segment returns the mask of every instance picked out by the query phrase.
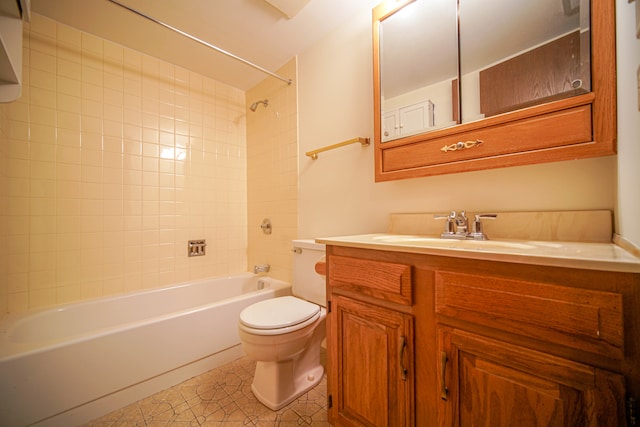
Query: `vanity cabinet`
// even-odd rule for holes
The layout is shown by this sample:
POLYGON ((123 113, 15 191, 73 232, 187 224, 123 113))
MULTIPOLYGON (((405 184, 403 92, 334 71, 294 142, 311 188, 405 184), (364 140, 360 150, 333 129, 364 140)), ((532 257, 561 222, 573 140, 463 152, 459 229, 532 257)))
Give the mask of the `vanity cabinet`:
POLYGON ((542 352, 492 339, 477 334, 438 326, 439 340, 441 399, 439 403, 438 426, 615 426, 624 425, 624 376, 542 352))
POLYGON ((475 275, 446 271, 436 271, 435 310, 439 317, 438 340, 440 399, 439 406, 440 426, 487 425, 569 426, 578 425, 592 426, 605 425, 617 426, 623 424, 625 391, 624 376, 567 358, 555 356, 552 346, 556 345, 616 360, 624 360, 623 313, 623 299, 620 293, 588 289, 488 275, 475 275), (500 330, 541 342, 530 348, 493 338, 500 330), (461 321, 491 328, 483 333, 475 333, 464 326, 446 327, 461 321))
POLYGON ((329 285, 327 327, 328 366, 328 381, 331 385, 329 416, 333 426, 413 426, 413 406, 414 374, 413 370, 414 332, 413 317, 406 307, 411 304, 411 269, 407 264, 386 263, 347 257, 332 257, 327 266, 329 285))
POLYGON ((445 427, 530 425, 535 426, 626 426, 628 398, 640 394, 640 274, 504 262, 336 245, 326 242, 327 246, 327 296, 330 309, 327 320, 329 420, 334 426, 437 425, 445 427), (406 381, 401 378, 406 368, 406 381))
POLYGON ((335 375, 332 383, 337 386, 332 394, 332 419, 334 425, 357 426, 405 426, 412 425, 412 385, 410 369, 412 359, 413 335, 413 325, 411 316, 394 310, 381 307, 344 296, 333 296, 332 301, 332 338, 330 346, 340 355, 334 362, 335 375))

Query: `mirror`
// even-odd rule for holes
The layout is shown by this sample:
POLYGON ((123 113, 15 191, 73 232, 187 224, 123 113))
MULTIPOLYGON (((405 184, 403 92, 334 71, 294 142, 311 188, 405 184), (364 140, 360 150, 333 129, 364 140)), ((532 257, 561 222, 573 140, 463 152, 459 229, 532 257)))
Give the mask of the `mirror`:
POLYGON ((380 90, 382 117, 382 142, 457 124, 453 116, 453 110, 458 101, 452 97, 452 84, 457 81, 458 72, 457 13, 456 1, 433 1, 423 0, 409 3, 380 23, 380 90))
POLYGON ((590 59, 589 0, 539 0, 526 2, 507 0, 494 1, 474 0, 458 0, 460 24, 459 35, 460 45, 462 122, 464 123, 547 102, 590 92, 590 59))
POLYGON ((446 1, 414 0, 391 6, 378 17, 378 29, 374 28, 374 43, 378 42, 377 73, 375 77, 376 114, 380 113, 380 141, 386 142, 424 133, 567 97, 590 92, 590 61, 589 0, 539 0, 524 2, 509 0, 450 0, 446 1))

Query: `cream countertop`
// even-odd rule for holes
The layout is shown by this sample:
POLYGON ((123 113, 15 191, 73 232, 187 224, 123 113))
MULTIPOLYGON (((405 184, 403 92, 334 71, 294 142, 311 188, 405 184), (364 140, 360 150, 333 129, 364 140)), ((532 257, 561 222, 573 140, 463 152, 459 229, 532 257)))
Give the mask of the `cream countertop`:
POLYGON ((315 241, 328 245, 442 256, 493 261, 596 270, 640 273, 640 259, 613 243, 594 243, 526 240, 510 240, 506 239, 482 241, 464 240, 447 240, 434 236, 380 233, 318 238, 315 241))

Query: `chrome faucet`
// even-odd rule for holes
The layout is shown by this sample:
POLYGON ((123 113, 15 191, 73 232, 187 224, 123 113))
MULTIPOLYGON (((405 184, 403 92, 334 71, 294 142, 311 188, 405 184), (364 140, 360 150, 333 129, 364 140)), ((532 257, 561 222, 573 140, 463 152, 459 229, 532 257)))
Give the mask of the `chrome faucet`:
POLYGON ((269 272, 270 270, 270 265, 268 264, 257 264, 259 265, 254 265, 253 270, 254 274, 265 273, 269 272))
POLYGON ((476 240, 487 240, 487 236, 484 234, 482 224, 482 219, 493 219, 497 218, 497 214, 476 214, 473 225, 473 231, 469 234, 469 238, 476 240))
POLYGON ((451 211, 449 215, 435 215, 435 219, 446 219, 445 227, 445 231, 441 234, 441 238, 448 239, 455 239, 462 240, 467 238, 468 232, 468 219, 464 210, 459 213, 451 211))
POLYGON ((451 211, 449 215, 438 215, 434 216, 434 219, 444 219, 446 220, 444 232, 441 233, 441 238, 446 239, 451 239, 464 240, 468 239, 479 240, 486 240, 487 238, 482 229, 482 219, 494 219, 498 216, 495 214, 476 214, 473 226, 473 231, 469 233, 469 220, 466 215, 466 211, 463 210, 458 213, 451 211))
POLYGON ((451 236, 455 235, 455 224, 456 212, 452 210, 449 215, 434 215, 434 219, 446 219, 445 226, 445 231, 441 235, 442 238, 454 238, 451 236))
POLYGON ((465 236, 465 239, 468 234, 469 227, 468 224, 468 219, 466 215, 466 211, 462 210, 455 218, 456 232, 457 235, 465 236))

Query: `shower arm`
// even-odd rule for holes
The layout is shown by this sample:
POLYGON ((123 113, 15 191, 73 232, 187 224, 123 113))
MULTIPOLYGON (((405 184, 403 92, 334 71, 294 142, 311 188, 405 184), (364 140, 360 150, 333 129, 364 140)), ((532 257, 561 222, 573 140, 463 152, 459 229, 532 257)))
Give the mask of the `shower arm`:
POLYGON ((155 23, 180 34, 181 35, 208 47, 218 52, 228 56, 242 63, 280 80, 285 82, 289 85, 292 85, 292 80, 281 76, 266 69, 234 54, 209 43, 187 33, 166 23, 147 15, 116 0, 106 0, 132 12, 155 23))
POLYGON ((263 104, 266 107, 268 107, 269 103, 268 99, 264 99, 266 100, 262 100, 254 102, 249 108, 252 112, 254 112, 256 111, 259 104, 263 104))

